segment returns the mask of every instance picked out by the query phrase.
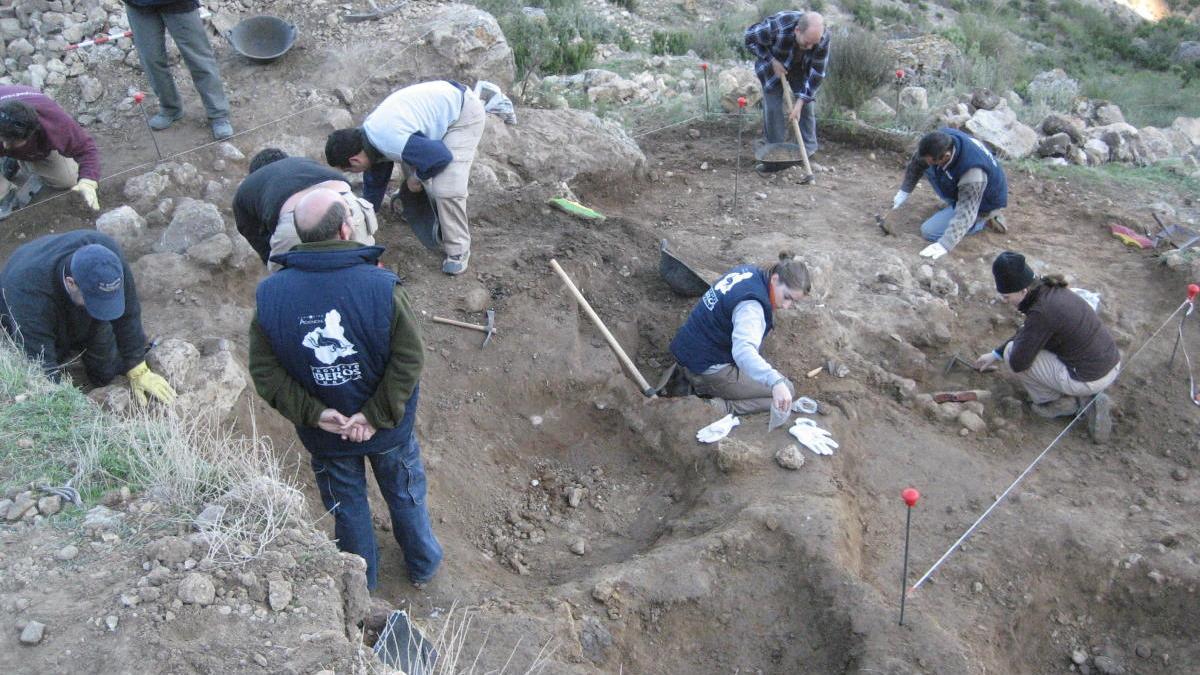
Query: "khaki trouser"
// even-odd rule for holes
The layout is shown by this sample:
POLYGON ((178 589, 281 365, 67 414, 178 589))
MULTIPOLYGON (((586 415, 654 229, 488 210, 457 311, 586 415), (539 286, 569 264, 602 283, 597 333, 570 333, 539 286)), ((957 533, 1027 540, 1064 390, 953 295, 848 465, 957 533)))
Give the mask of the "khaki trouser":
MULTIPOLYGON (((1090 382, 1082 382, 1072 378, 1066 365, 1052 352, 1041 350, 1037 355, 1029 368, 1015 375, 1028 392, 1033 403, 1041 405, 1055 401, 1063 396, 1084 397, 1098 394, 1112 384, 1120 373, 1121 367, 1120 362, 1107 374, 1101 378, 1090 382)), ((1005 347, 1004 357, 1007 364, 1012 348, 1012 342, 1005 347)))
MULTIPOLYGON (((19 160, 21 167, 28 173, 38 175, 46 186, 58 189, 68 189, 74 187, 78 181, 79 166, 76 160, 64 157, 56 151, 52 151, 44 160, 19 160)), ((0 196, 6 194, 13 184, 0 174, 0 196)))
MULTIPOLYGON (((467 214, 468 183, 475 154, 486 124, 486 115, 483 105, 473 91, 468 90, 464 95, 463 108, 457 120, 451 124, 442 140, 453 156, 452 162, 441 172, 429 180, 421 182, 437 209, 444 251, 447 256, 456 256, 469 252, 471 240, 467 214)), ((413 173, 410 166, 401 164, 404 180, 413 173)))
MULTIPOLYGON (((372 205, 365 200, 356 196, 351 192, 340 192, 343 202, 346 207, 353 230, 352 240, 368 246, 375 244, 374 234, 378 228, 377 218, 372 205)), ((294 216, 294 209, 290 209, 280 214, 276 228, 270 240, 270 257, 289 251, 301 242, 296 230, 294 216)), ((268 262, 269 271, 274 272, 282 267, 276 263, 268 262)))
MULTIPOLYGON (((741 374, 739 368, 732 363, 710 374, 698 374, 684 368, 684 374, 691 383, 694 390, 698 395, 725 400, 727 412, 739 415, 744 414, 751 414, 769 411, 773 403, 772 387, 763 384, 741 374)), ((791 382, 785 380, 789 390, 794 394, 794 387, 791 382)))

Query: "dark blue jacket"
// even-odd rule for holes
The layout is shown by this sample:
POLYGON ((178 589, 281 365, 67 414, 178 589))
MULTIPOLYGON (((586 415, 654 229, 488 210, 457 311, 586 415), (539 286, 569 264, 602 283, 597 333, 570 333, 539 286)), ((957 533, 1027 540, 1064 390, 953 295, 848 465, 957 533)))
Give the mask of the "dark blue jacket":
MULTIPOLYGON (((260 283, 257 292, 257 323, 279 362, 291 377, 320 402, 348 416, 360 411, 381 384, 390 353, 393 312, 393 292, 399 280, 394 274, 375 265, 383 248, 374 246, 318 251, 294 250, 271 259, 286 266, 260 283)), ((297 433, 305 447, 316 456, 343 456, 369 454, 405 444, 412 433, 419 392, 415 387, 406 405, 404 417, 394 428, 380 428, 371 440, 357 444, 313 426, 297 424, 297 433)))
POLYGON ((43 368, 53 375, 68 350, 84 343, 98 322, 89 315, 85 308, 73 304, 62 283, 71 257, 76 250, 91 244, 99 244, 114 252, 121 259, 124 275, 125 314, 111 323, 121 361, 118 372, 126 372, 143 361, 146 350, 146 340, 140 318, 140 306, 132 273, 117 243, 105 234, 89 229, 40 237, 16 248, 0 273, 0 323, 22 345, 27 357, 43 359, 43 368))
POLYGON ((979 211, 980 215, 1005 207, 1007 203, 1007 183, 1005 174, 999 163, 980 141, 961 131, 943 127, 940 131, 950 136, 954 142, 954 159, 943 169, 933 165, 926 170, 925 175, 938 192, 953 203, 957 201, 958 182, 967 171, 973 168, 980 168, 987 176, 987 184, 979 211))
POLYGON ((773 313, 769 293, 769 275, 760 268, 752 265, 741 265, 730 270, 704 294, 670 344, 670 349, 676 360, 691 372, 701 374, 713 365, 734 363, 732 351, 733 313, 740 301, 754 300, 762 304, 766 325, 764 336, 771 331, 773 313))

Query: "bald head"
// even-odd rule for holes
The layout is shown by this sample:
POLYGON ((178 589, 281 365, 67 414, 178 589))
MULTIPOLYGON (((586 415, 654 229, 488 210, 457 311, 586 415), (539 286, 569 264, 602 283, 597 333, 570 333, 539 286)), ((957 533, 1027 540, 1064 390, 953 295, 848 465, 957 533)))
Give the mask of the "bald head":
POLYGON ((295 225, 300 241, 306 243, 332 240, 339 238, 342 225, 347 223, 347 211, 338 192, 330 189, 322 188, 310 192, 300 199, 295 208, 294 217, 295 225))
POLYGON ((820 13, 813 11, 807 11, 802 14, 795 28, 798 47, 804 50, 813 49, 820 41, 825 29, 824 18, 820 13))

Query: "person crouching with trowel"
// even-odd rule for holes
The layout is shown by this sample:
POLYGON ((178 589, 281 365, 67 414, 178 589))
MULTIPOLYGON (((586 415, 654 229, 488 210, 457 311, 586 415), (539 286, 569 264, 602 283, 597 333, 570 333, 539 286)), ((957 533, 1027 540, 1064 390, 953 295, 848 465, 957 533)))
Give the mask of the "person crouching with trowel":
POLYGON ((794 388, 791 382, 763 358, 760 351, 762 340, 772 328, 774 311, 788 309, 811 291, 811 278, 807 266, 787 253, 781 253, 778 262, 768 267, 742 265, 729 270, 704 294, 670 344, 670 349, 695 393, 710 400, 721 412, 741 415, 769 411, 773 405, 781 412, 790 412, 793 402, 794 388))
POLYGON ((1111 335, 1088 302, 1068 288, 1065 279, 1058 275, 1036 277, 1021 254, 1005 250, 993 262, 993 274, 997 289, 1004 301, 1026 316, 1024 324, 1011 339, 995 350, 980 355, 974 365, 980 371, 993 370, 1001 360, 1008 365, 1031 397, 1033 413, 1046 418, 1074 416, 1093 398, 1087 410, 1088 431, 1095 443, 1105 443, 1111 432, 1111 401, 1103 391, 1114 382, 1120 371, 1120 353, 1111 335))
POLYGON ((44 184, 57 189, 70 189, 80 194, 85 204, 93 211, 99 211, 97 192, 100 175, 100 154, 95 141, 76 121, 51 98, 31 87, 11 85, 0 87, 0 156, 4 157, 0 179, 0 220, 6 217, 13 211, 26 205, 44 184), (11 182, 22 168, 28 175, 20 189, 11 182))

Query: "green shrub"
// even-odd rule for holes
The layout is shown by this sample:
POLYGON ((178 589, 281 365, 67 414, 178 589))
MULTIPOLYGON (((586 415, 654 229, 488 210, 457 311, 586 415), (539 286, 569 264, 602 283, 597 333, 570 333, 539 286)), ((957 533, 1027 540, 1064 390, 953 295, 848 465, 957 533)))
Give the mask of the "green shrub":
POLYGON ((826 100, 845 109, 856 109, 873 95, 875 90, 889 80, 892 72, 893 57, 881 40, 872 34, 857 28, 849 27, 838 31, 833 37, 828 76, 821 89, 826 100))
MULTIPOLYGON (((746 23, 746 27, 756 22, 783 11, 791 11, 797 9, 797 3, 791 0, 759 0, 755 6, 755 11, 758 18, 750 17, 746 23)), ((818 11, 816 7, 812 7, 813 10, 818 11)))
POLYGON ((581 0, 535 0, 534 4, 541 5, 547 15, 545 19, 535 19, 522 12, 523 3, 518 0, 478 0, 478 6, 495 15, 513 51, 518 79, 530 72, 545 74, 571 74, 590 67, 598 44, 602 42, 620 42, 622 38, 619 32, 601 17, 583 6, 581 0))
POLYGON ((626 52, 632 52, 636 47, 636 45, 631 34, 623 27, 619 29, 616 44, 622 50, 626 52))
POLYGON ((651 53, 657 55, 682 55, 687 53, 693 35, 689 32, 674 31, 668 32, 654 31, 651 36, 650 49, 651 53))
POLYGON ((622 8, 632 13, 635 13, 638 5, 637 0, 608 0, 610 3, 622 8))
POLYGON ((820 12, 824 10, 825 6, 824 0, 810 0, 809 5, 809 10, 820 12))
POLYGON ((869 29, 873 28, 875 21, 875 10, 872 0, 843 0, 842 4, 844 9, 852 15, 854 23, 869 29))

